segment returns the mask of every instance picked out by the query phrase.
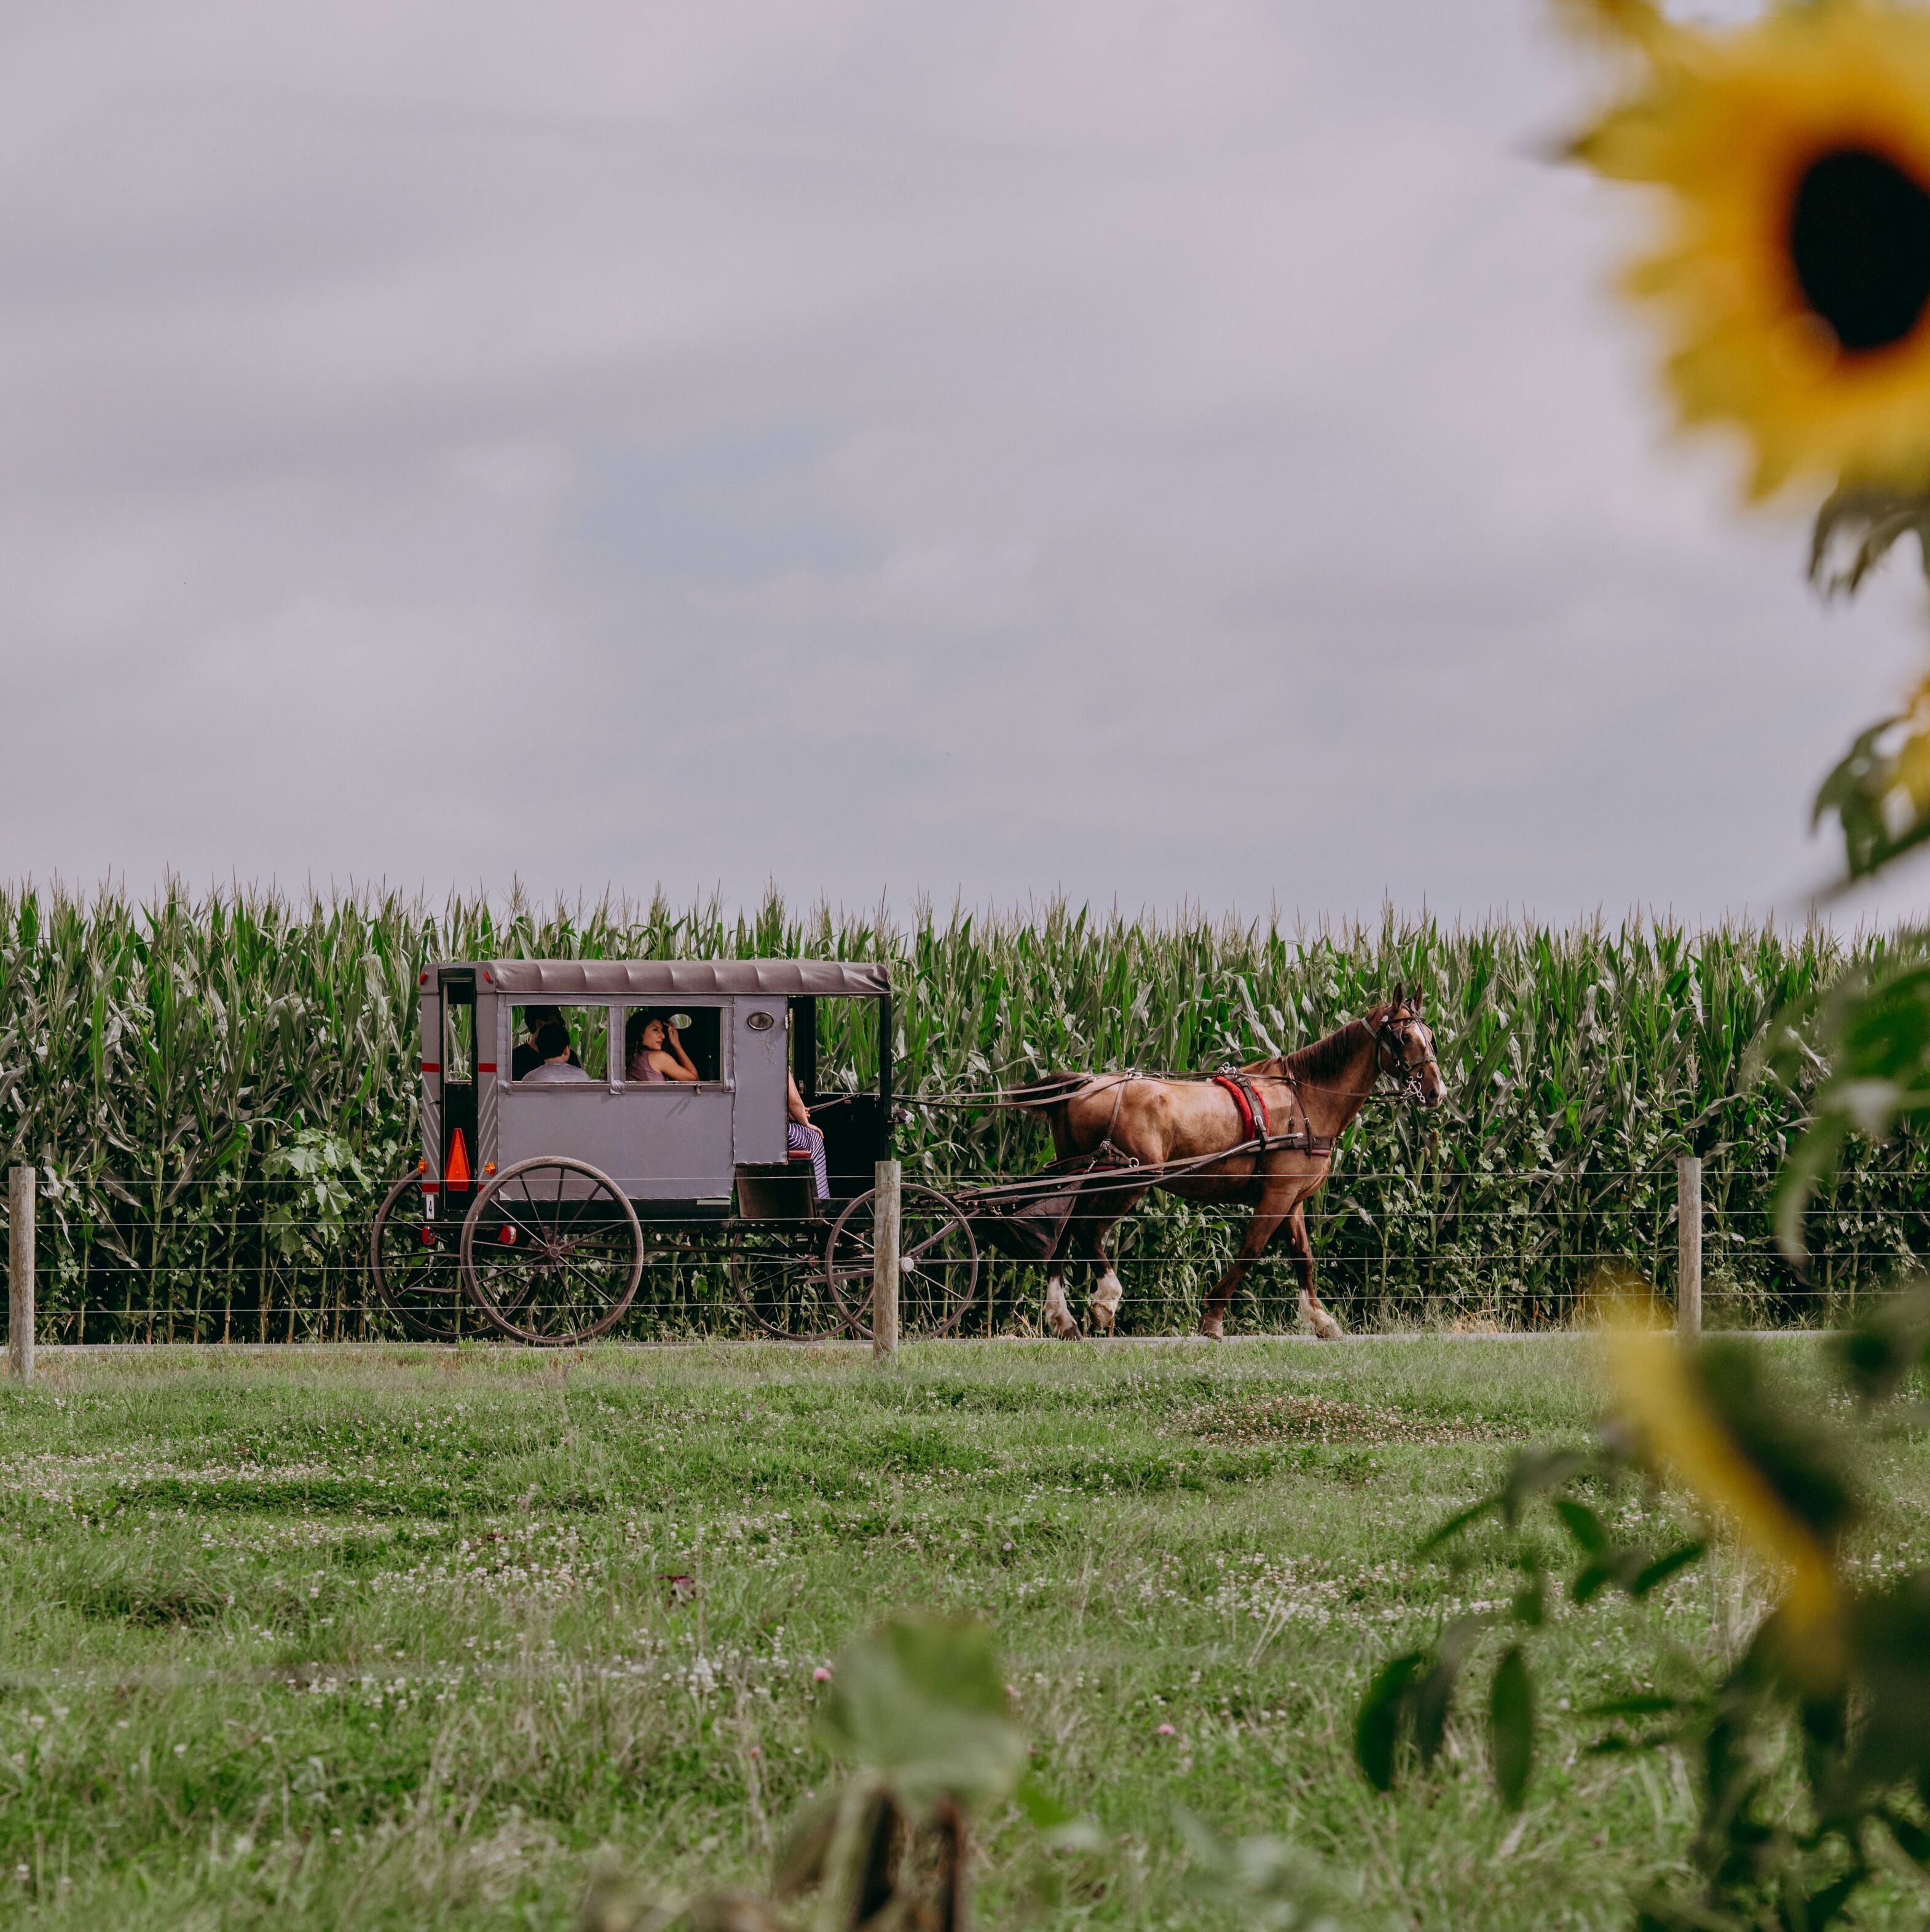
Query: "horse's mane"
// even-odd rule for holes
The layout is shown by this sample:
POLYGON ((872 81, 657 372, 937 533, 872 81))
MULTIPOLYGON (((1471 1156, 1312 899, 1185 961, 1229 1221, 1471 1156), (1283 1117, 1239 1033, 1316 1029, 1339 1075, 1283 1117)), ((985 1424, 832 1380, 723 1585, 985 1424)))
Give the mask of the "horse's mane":
POLYGON ((1341 1072, 1359 1049, 1359 1042, 1353 1037, 1355 1028, 1363 1024, 1371 1026, 1388 1010, 1384 1005, 1372 1008, 1359 1018, 1348 1022, 1335 1032, 1283 1056, 1279 1064, 1287 1078, 1318 1082, 1341 1072))

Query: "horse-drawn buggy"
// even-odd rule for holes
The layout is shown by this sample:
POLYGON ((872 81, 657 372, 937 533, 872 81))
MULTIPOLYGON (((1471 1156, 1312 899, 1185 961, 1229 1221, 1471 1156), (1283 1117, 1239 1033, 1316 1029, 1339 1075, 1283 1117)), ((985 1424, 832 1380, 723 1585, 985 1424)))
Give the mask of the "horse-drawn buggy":
MULTIPOLYGON (((371 1233, 370 1264, 377 1292, 408 1333, 433 1340, 490 1332, 534 1345, 565 1345, 607 1334, 630 1310, 649 1270, 662 1289, 724 1274, 752 1324, 787 1340, 867 1333, 876 1246, 874 1167, 893 1154, 892 985, 883 964, 844 961, 501 961, 436 963, 420 975, 421 1159, 384 1199, 371 1233), (836 1016, 840 1082, 819 1090, 820 1034, 836 1016)), ((1075 1073, 966 1100, 1022 1108, 1050 1126, 1056 1159, 1038 1174, 952 1195, 917 1183, 901 1188, 900 1324, 908 1335, 950 1333, 972 1306, 979 1279, 979 1241, 1047 1269, 1042 1325, 1062 1337, 1081 1332, 1065 1297, 1068 1263, 1093 1268, 1092 1327, 1110 1330, 1123 1293, 1106 1246, 1113 1227, 1151 1188, 1251 1211, 1239 1252, 1206 1300, 1201 1331, 1220 1335, 1231 1296, 1278 1230, 1288 1231, 1301 1277, 1301 1315, 1320 1334, 1340 1333, 1317 1294, 1304 1205, 1325 1180, 1341 1136, 1386 1081, 1422 1106, 1439 1106, 1446 1092, 1419 998, 1395 994, 1307 1047, 1212 1074, 1075 1073)))
MULTIPOLYGON (((533 1345, 575 1343, 609 1332, 630 1309, 648 1273, 665 1282, 700 1269, 724 1274, 754 1326, 787 1338, 866 1332, 873 1270, 875 1163, 892 1156, 894 1117, 891 978, 883 964, 823 961, 499 960, 433 964, 419 976, 421 1162, 389 1191, 372 1229, 370 1264, 377 1292, 404 1329, 423 1340, 493 1333, 533 1345), (838 1036, 862 1045, 862 1084, 818 1090, 820 1024, 833 1002, 844 1004, 838 1036), (801 1111, 820 1143, 787 1130, 801 1111)), ((976 1290, 978 1254, 971 1228, 955 1202, 934 1189, 908 1184, 901 1190, 901 1320, 907 1334, 947 1332, 963 1316, 976 1290)))

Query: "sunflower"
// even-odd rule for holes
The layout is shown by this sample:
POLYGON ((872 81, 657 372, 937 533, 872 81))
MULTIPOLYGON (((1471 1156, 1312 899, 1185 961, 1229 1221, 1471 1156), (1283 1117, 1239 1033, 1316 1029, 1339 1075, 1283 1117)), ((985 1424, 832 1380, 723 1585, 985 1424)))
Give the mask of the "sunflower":
POLYGON ((1744 1546, 1783 1579, 1780 1613, 1792 1667, 1817 1682, 1833 1680, 1842 1669, 1844 1601, 1831 1553, 1814 1523, 1804 1520, 1778 1490, 1697 1370, 1693 1358, 1668 1331, 1653 1306, 1625 1292, 1607 1304, 1605 1333, 1610 1371, 1623 1414, 1635 1426, 1649 1459, 1680 1480, 1710 1513, 1728 1522, 1744 1546))
POLYGON ((1677 26, 1641 0, 1598 0, 1591 10, 1633 46, 1641 67, 1638 84, 1574 142, 1574 154, 1605 177, 1659 185, 1672 196, 1661 247, 1629 270, 1624 286, 1668 313, 1674 340, 1667 370, 1685 422, 1733 422, 1755 446, 1752 494, 1766 496, 1796 476, 1920 488, 1930 486, 1930 11, 1860 0, 1779 4, 1746 26, 1718 32, 1677 26))

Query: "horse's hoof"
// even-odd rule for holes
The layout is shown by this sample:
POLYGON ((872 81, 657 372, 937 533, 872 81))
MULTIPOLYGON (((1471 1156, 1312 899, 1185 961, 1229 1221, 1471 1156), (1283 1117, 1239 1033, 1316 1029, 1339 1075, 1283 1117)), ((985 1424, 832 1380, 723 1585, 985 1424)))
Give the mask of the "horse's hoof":
POLYGON ((1197 1332, 1202 1337, 1218 1341, 1224 1340, 1224 1322, 1217 1317, 1203 1319, 1197 1332))
POLYGON ((1089 1312, 1092 1332, 1095 1335, 1110 1335, 1114 1329, 1115 1312, 1095 1304, 1089 1312))
POLYGON ((1062 1340, 1075 1340, 1082 1338, 1082 1330, 1078 1323, 1074 1320, 1060 1324, 1054 1324, 1053 1332, 1055 1338, 1062 1340))
POLYGON ((1346 1332, 1338 1320, 1324 1308, 1314 1312, 1309 1318, 1317 1339, 1330 1340, 1344 1339, 1346 1332))

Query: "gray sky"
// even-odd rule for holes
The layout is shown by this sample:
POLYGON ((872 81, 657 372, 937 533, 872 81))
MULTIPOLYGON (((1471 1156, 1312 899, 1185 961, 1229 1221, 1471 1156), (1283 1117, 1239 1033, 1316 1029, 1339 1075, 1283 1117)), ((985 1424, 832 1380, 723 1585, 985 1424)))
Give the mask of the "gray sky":
POLYGON ((1854 730, 1892 702, 1923 652, 1922 596, 1901 568, 1853 610, 1824 610, 1801 586, 1802 515, 1742 516, 1731 452, 1670 440, 1644 330, 1602 294, 1635 208, 1539 154, 1587 97, 1585 63, 1533 1, 1260 0, 730 0, 721 5, 379 0, 299 10, 232 0, 14 0, 0 17, 1 874, 334 881, 757 895, 1009 901, 1058 889, 1101 902, 1305 910, 1671 908, 1697 917, 1791 902, 1829 860, 1804 828, 1809 790, 1854 730))

